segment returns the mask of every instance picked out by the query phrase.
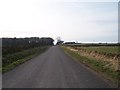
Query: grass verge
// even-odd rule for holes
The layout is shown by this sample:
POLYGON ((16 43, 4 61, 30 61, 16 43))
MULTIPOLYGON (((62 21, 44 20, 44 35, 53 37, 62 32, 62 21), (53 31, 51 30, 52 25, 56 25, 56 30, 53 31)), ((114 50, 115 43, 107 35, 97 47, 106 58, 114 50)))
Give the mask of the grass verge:
POLYGON ((116 84, 118 84, 118 81, 120 83, 118 79, 120 78, 119 74, 120 76, 120 72, 118 71, 114 71, 109 68, 107 68, 105 67, 106 63, 107 62, 99 61, 97 60, 92 58, 92 59, 85 56, 80 55, 80 54, 75 51, 72 51, 67 48, 63 46, 64 47, 62 47, 66 54, 67 54, 78 60, 82 63, 94 70, 101 74, 103 76, 107 79, 111 81, 116 84))
POLYGON ((48 49, 49 47, 50 46, 45 46, 43 47, 38 47, 27 50, 22 51, 17 53, 16 55, 16 52, 14 56, 14 54, 12 54, 5 57, 4 55, 4 60, 6 60, 10 58, 14 58, 13 62, 12 60, 11 63, 6 63, 3 67, 2 65, 2 70, 1 69, 0 71, 2 71, 3 74, 4 73, 10 70, 23 63, 27 61, 40 54, 41 53, 42 53, 48 49), (16 56, 20 56, 18 57, 16 59, 16 56), (23 56, 24 56, 24 57, 23 58, 23 56))

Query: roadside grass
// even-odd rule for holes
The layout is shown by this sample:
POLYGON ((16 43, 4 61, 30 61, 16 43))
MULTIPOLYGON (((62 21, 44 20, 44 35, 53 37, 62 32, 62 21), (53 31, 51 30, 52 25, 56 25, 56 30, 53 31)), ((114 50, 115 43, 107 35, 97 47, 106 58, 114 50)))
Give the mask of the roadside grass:
POLYGON ((10 70, 23 63, 38 55, 39 54, 40 54, 47 50, 50 46, 41 46, 43 47, 38 47, 27 50, 22 51, 17 53, 11 54, 4 56, 3 55, 2 62, 3 60, 2 65, 2 71, 0 68, 0 72, 1 70, 3 74, 4 73, 10 70))
POLYGON ((31 55, 23 59, 18 59, 20 60, 15 61, 12 63, 4 67, 2 67, 2 73, 4 73, 10 70, 23 63, 26 61, 27 61, 35 56, 36 55, 31 55))
POLYGON ((118 84, 118 81, 120 84, 120 81, 117 79, 120 79, 120 72, 118 71, 114 71, 107 67, 105 67, 105 66, 107 62, 103 61, 99 61, 95 59, 88 57, 80 55, 77 51, 72 51, 67 48, 63 46, 62 47, 66 54, 67 54, 78 60, 82 63, 86 65, 92 69, 98 72, 98 73, 102 73, 100 74, 102 75, 106 78, 112 81, 113 83, 118 84))

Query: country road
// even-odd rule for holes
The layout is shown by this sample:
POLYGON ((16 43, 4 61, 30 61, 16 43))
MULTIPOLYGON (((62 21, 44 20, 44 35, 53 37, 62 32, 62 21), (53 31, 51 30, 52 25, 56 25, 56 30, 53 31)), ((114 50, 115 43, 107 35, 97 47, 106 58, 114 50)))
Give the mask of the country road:
POLYGON ((98 74, 93 71, 89 69, 85 66, 72 59, 72 58, 65 54, 63 50, 57 46, 52 46, 51 48, 42 54, 18 66, 14 69, 2 75, 3 83, 3 88, 108 88, 112 87, 107 81, 102 79, 98 74))

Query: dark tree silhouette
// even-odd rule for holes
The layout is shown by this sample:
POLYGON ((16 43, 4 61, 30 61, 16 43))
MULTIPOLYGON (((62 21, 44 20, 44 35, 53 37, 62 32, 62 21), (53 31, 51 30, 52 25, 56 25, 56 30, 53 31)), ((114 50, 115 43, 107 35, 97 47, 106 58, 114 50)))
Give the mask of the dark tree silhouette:
POLYGON ((53 45, 53 41, 54 41, 52 38, 48 37, 41 37, 43 38, 35 37, 32 37, 28 38, 2 38, 2 45, 5 46, 33 46, 46 45, 53 45))
POLYGON ((16 38, 2 38, 2 51, 3 55, 6 54, 17 52, 19 52, 19 51, 31 48, 40 46, 53 45, 54 40, 52 38, 48 37, 41 37, 43 38, 35 37, 31 37, 27 38, 29 37, 23 38, 18 38, 14 37, 16 38))

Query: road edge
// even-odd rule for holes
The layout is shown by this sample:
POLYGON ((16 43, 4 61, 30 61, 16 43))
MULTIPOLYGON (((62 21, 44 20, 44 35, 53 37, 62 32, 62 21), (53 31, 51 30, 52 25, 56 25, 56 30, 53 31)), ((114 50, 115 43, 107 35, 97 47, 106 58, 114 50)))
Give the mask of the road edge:
POLYGON ((72 56, 71 54, 66 51, 65 50, 61 45, 60 47, 63 51, 64 53, 70 57, 75 61, 81 65, 83 67, 89 70, 98 76, 108 84, 113 88, 118 88, 118 84, 117 86, 112 80, 109 80, 111 79, 107 77, 101 72, 96 71, 94 68, 87 64, 82 62, 83 61, 78 60, 77 58, 72 56))

